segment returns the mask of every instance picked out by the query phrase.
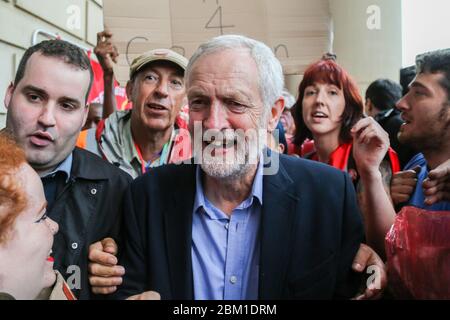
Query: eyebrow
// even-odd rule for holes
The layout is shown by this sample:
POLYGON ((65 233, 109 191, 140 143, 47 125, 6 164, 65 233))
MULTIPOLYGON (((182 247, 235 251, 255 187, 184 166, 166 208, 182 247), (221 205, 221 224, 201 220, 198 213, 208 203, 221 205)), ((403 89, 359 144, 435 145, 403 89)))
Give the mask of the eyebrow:
MULTIPOLYGON (((40 88, 36 87, 32 85, 26 85, 22 90, 23 92, 28 91, 32 91, 39 94, 45 98, 48 99, 49 96, 47 92, 44 90, 40 88)), ((58 98, 58 101, 64 101, 73 103, 79 106, 83 104, 78 100, 77 99, 65 96, 58 98)))
MULTIPOLYGON (((238 100, 247 103, 251 103, 251 99, 242 91, 232 92, 227 91, 222 94, 218 95, 218 98, 222 100, 227 99, 238 100)), ((201 98, 210 99, 209 93, 208 95, 206 91, 199 89, 191 89, 187 94, 188 99, 197 98, 201 98)))
MULTIPOLYGON (((142 74, 144 75, 150 72, 155 73, 159 75, 161 75, 161 73, 158 69, 157 70, 158 66, 150 66, 147 68, 142 70, 142 74)), ((182 70, 174 69, 173 71, 172 69, 169 75, 170 76, 174 76, 182 78, 184 81, 184 73, 182 70)))
POLYGON ((233 92, 230 92, 226 90, 222 95, 219 95, 219 98, 222 99, 226 99, 237 100, 241 102, 246 103, 252 104, 251 98, 244 92, 240 90, 237 90, 233 92))
POLYGON ((195 88, 193 89, 189 89, 186 94, 188 98, 192 96, 199 97, 208 97, 207 93, 206 91, 199 88, 195 88))
MULTIPOLYGON (((330 83, 323 83, 323 86, 330 86, 336 88, 340 90, 343 90, 340 87, 334 84, 330 83)), ((322 84, 320 82, 318 83, 319 82, 315 82, 311 84, 305 87, 305 88, 312 87, 318 87, 318 84, 322 84)))
POLYGON ((411 88, 415 87, 418 88, 416 87, 429 91, 431 90, 423 84, 416 80, 415 81, 411 83, 409 87, 411 88))
POLYGON ((72 103, 78 105, 76 106, 81 106, 84 104, 78 100, 77 99, 65 96, 62 97, 58 99, 58 101, 62 101, 72 103))
POLYGON ((36 87, 32 85, 26 85, 22 90, 22 92, 28 91, 32 91, 41 95, 47 98, 48 96, 47 92, 44 90, 40 88, 36 87))

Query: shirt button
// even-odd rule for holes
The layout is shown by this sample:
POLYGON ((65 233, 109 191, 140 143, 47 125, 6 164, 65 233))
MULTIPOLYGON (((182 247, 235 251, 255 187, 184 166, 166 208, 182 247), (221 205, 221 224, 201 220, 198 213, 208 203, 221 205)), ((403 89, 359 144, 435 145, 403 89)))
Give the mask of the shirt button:
POLYGON ((227 229, 228 231, 229 227, 229 223, 226 223, 225 225, 225 229, 227 229))
POLYGON ((74 244, 73 242, 71 246, 73 250, 76 250, 78 247, 78 245, 75 241, 74 244))
POLYGON ((92 190, 91 188, 91 194, 94 195, 97 193, 97 189, 93 188, 92 190))
POLYGON ((231 284, 235 284, 237 281, 237 277, 235 276, 231 276, 230 278, 230 282, 231 284))

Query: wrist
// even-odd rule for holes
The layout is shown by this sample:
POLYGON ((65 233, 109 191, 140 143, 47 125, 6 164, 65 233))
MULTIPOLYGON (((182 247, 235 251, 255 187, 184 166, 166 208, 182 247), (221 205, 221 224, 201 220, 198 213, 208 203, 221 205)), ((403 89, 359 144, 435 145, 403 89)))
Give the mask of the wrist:
POLYGON ((113 70, 109 71, 107 71, 103 70, 104 74, 103 72, 103 78, 105 82, 108 81, 113 81, 114 77, 114 73, 113 70))
POLYGON ((371 181, 382 180, 382 176, 380 171, 379 171, 377 167, 376 169, 372 169, 358 170, 359 172, 360 178, 365 181, 371 181))

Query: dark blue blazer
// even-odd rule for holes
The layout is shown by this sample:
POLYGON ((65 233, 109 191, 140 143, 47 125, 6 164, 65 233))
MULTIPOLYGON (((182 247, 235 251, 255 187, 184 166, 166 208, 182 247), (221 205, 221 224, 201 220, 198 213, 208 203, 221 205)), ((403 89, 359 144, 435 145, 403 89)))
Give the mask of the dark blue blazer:
MULTIPOLYGON (((363 239, 363 227, 352 183, 346 174, 329 166, 303 159, 280 155, 279 170, 275 175, 265 175, 263 179, 263 203, 260 232, 259 299, 315 299, 348 298, 356 293, 358 282, 357 276, 351 271, 352 261, 363 239)), ((195 178, 196 164, 161 166, 134 181, 128 191, 125 200, 122 253, 119 263, 125 267, 126 273, 115 298, 123 298, 149 290, 160 292, 162 299, 193 299, 193 282, 191 256, 192 228, 192 218, 196 184, 195 178)))

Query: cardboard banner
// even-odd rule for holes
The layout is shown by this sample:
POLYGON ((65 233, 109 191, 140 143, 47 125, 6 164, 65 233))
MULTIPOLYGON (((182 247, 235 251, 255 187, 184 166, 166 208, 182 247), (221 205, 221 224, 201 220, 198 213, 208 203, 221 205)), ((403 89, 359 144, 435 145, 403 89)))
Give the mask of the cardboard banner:
POLYGON ((117 46, 120 54, 118 66, 115 71, 118 79, 123 86, 128 79, 129 66, 134 58, 144 51, 157 48, 169 48, 189 58, 201 42, 222 34, 242 34, 264 42, 272 48, 282 63, 286 75, 302 74, 306 66, 313 61, 318 59, 331 48, 331 21, 328 0, 246 0, 157 0, 147 1, 137 0, 103 0, 105 27, 114 33, 113 40, 117 46))

